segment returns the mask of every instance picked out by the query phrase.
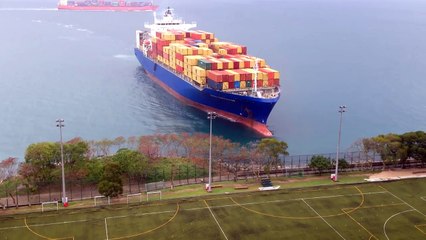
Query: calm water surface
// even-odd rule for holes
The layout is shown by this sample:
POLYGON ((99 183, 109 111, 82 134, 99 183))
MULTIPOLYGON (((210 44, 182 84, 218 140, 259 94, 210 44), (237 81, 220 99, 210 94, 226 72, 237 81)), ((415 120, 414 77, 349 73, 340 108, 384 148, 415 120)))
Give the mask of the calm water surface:
MULTIPOLYGON (((343 115, 342 149, 348 148, 357 139, 390 132, 401 133, 426 128, 426 1, 401 1, 382 0, 374 1, 303 0, 279 1, 224 0, 210 1, 164 1, 157 1, 162 7, 173 6, 178 15, 188 21, 197 21, 199 29, 214 32, 219 39, 247 45, 250 54, 267 59, 267 63, 281 72, 283 95, 267 122, 277 138, 288 142, 290 154, 329 152, 335 151, 339 123, 338 106, 344 104, 348 106, 348 112, 343 115)), ((32 143, 42 141, 58 141, 59 133, 54 121, 59 117, 65 119, 64 139, 69 139, 78 136, 88 140, 175 132, 209 132, 206 114, 180 103, 146 78, 133 54, 134 30, 143 28, 143 24, 152 20, 152 13, 118 12, 93 12, 55 11, 56 0, 2 1, 0 3, 0 24, 2 31, 0 39, 0 160, 12 155, 23 159, 26 147, 32 143)), ((215 119, 214 132, 228 138, 244 142, 258 138, 253 132, 237 124, 215 119)))

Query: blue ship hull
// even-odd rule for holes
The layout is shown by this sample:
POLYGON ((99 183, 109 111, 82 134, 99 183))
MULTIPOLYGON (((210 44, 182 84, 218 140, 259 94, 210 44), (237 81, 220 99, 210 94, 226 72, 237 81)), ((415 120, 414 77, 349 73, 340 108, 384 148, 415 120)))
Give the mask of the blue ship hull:
POLYGON ((255 130, 264 136, 271 136, 272 134, 266 126, 268 117, 279 97, 266 99, 240 95, 211 89, 207 87, 201 88, 183 79, 161 64, 154 61, 146 56, 137 48, 135 48, 135 54, 140 63, 150 78, 156 82, 171 94, 180 100, 205 112, 212 111, 217 112, 220 116, 243 124, 255 130))

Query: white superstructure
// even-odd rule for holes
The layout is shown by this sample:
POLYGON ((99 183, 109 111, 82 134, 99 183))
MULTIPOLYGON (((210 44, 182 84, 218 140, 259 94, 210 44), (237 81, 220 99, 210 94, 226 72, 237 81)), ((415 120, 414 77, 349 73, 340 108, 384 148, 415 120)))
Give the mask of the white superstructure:
POLYGON ((157 17, 156 12, 153 12, 154 16, 154 23, 152 24, 147 24, 149 23, 144 24, 144 28, 151 29, 151 36, 155 36, 155 32, 161 32, 169 30, 174 30, 187 31, 192 28, 194 28, 197 26, 195 22, 191 23, 185 23, 182 19, 178 19, 174 17, 173 8, 172 10, 169 6, 166 11, 164 13, 162 17, 162 19, 157 19, 157 17))

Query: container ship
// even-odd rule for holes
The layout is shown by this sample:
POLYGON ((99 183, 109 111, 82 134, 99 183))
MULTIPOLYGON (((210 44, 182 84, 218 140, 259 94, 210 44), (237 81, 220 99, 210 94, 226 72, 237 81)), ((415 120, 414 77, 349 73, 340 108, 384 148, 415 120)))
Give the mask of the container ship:
POLYGON ((148 77, 158 84, 173 96, 187 104, 206 112, 216 112, 219 117, 240 123, 254 130, 263 136, 272 136, 272 132, 267 128, 267 120, 274 106, 280 98, 280 75, 278 71, 269 67, 264 59, 248 55, 246 46, 228 42, 220 41, 213 33, 200 30, 190 30, 196 27, 196 22, 186 23, 179 18, 175 18, 173 9, 168 8, 159 19, 154 11, 154 23, 144 25, 146 30, 136 30, 136 41, 135 54, 148 77))
POLYGON ((96 0, 76 1, 60 0, 58 4, 58 10, 78 10, 85 11, 83 10, 92 11, 153 11, 157 10, 158 6, 154 5, 151 1, 140 2, 119 0, 114 1, 96 0))

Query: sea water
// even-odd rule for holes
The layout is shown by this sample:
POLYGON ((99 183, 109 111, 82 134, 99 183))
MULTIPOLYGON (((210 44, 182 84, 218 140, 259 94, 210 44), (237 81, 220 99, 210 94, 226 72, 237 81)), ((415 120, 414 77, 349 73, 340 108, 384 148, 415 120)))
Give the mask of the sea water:
MULTIPOLYGON (((339 119, 338 106, 347 105, 347 111, 343 115, 341 149, 347 149, 358 139, 391 132, 398 133, 426 129, 426 1, 401 1, 384 0, 372 1, 306 0, 300 1, 256 0, 176 1, 153 1, 163 9, 171 5, 179 16, 190 22, 196 21, 199 29, 214 32, 219 39, 246 45, 250 55, 265 58, 271 67, 281 72, 282 96, 269 117, 268 124, 277 139, 288 142, 290 154, 326 153, 335 151, 338 137, 339 119)), ((178 101, 148 79, 133 54, 136 29, 143 29, 144 22, 152 22, 152 12, 106 12, 56 11, 56 0, 0 1, 0 98, 0 160, 13 155, 22 160, 27 146, 35 142, 59 140, 59 131, 54 120, 61 118, 65 119, 64 140, 79 136, 87 140, 181 132, 209 132, 209 124, 206 114, 178 101)), ((213 133, 243 143, 259 139, 254 132, 238 124, 217 118, 213 124, 213 133)))

